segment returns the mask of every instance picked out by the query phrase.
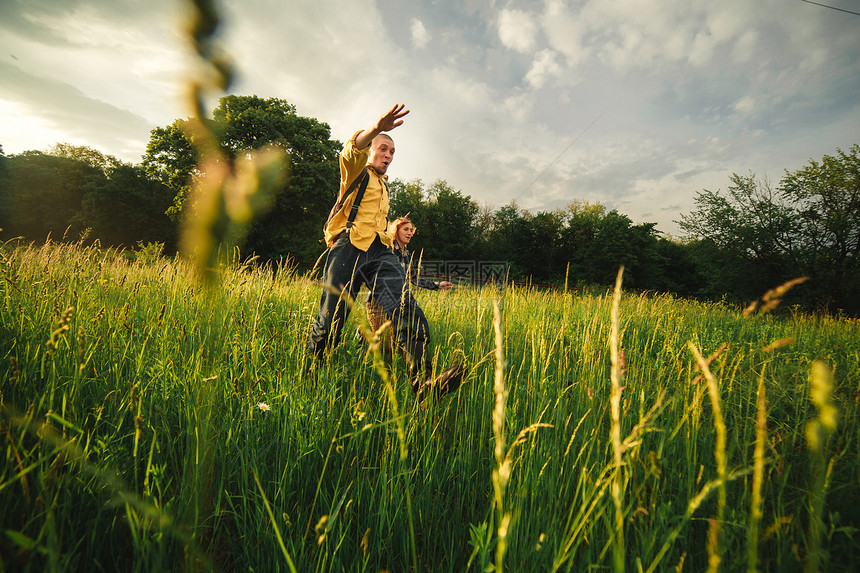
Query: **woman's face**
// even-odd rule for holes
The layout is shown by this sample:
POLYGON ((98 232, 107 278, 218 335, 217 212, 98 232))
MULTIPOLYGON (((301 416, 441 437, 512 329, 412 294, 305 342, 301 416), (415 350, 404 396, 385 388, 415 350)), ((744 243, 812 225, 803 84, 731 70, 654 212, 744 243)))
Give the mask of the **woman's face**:
POLYGON ((396 236, 397 242, 401 245, 406 246, 411 239, 414 233, 414 228, 411 223, 407 223, 399 227, 396 236))

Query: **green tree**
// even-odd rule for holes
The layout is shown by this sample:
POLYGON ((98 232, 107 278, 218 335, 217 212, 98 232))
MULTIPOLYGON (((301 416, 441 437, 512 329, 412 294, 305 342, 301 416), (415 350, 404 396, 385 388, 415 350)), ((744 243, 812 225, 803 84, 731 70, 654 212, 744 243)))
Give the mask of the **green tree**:
POLYGON ((795 248, 802 272, 813 278, 808 286, 813 296, 823 305, 833 304, 855 314, 860 313, 860 146, 854 144, 847 154, 838 148, 835 156, 825 155, 820 163, 812 160, 803 168, 792 173, 787 171, 780 185, 783 196, 793 204, 797 214, 797 222, 794 229, 795 248))
POLYGON ((489 221, 485 225, 486 229, 483 233, 482 248, 489 260, 509 262, 509 278, 517 281, 530 280, 536 282, 563 282, 571 250, 565 241, 567 215, 564 210, 544 211, 534 214, 520 208, 514 201, 493 212, 489 221))
POLYGON ((628 216, 611 210, 599 220, 594 238, 583 253, 585 260, 580 263, 585 270, 585 275, 591 283, 609 285, 613 283, 621 265, 625 266, 625 283, 630 287, 645 289, 652 288, 654 276, 658 274, 657 268, 660 262, 656 250, 656 235, 654 222, 634 225, 628 216))
POLYGON ((80 162, 100 171, 101 177, 95 171, 84 181, 80 207, 72 221, 76 228, 89 229, 89 238, 99 240, 103 245, 133 247, 139 242, 157 242, 164 243, 168 252, 175 250, 177 229, 166 214, 172 205, 173 193, 167 186, 149 177, 144 168, 126 163, 117 158, 87 146, 78 146, 66 143, 59 143, 50 148, 50 155, 80 162))
POLYGON ((399 179, 395 179, 389 183, 390 198, 389 213, 389 219, 394 219, 401 216, 408 216, 417 225, 419 221, 425 221, 424 210, 426 206, 424 186, 422 181, 418 179, 406 182, 399 179))
POLYGON ((519 270, 536 282, 545 282, 559 279, 565 271, 566 264, 560 262, 566 257, 561 248, 562 244, 561 237, 565 224, 563 211, 543 211, 536 214, 524 213, 519 220, 514 259, 519 270))
POLYGON ((685 232, 697 261, 699 272, 706 277, 708 286, 704 294, 711 297, 719 297, 727 294, 740 302, 756 299, 769 289, 804 273, 797 251, 799 218, 796 209, 774 190, 766 179, 733 174, 727 192, 704 190, 695 197, 696 210, 682 216, 678 224, 685 232))
POLYGON ((496 261, 490 248, 489 237, 493 227, 493 220, 494 212, 490 206, 485 204, 480 206, 473 225, 473 234, 475 238, 474 248, 472 250, 475 260, 489 262, 496 261))
POLYGON ((488 253, 491 260, 506 261, 514 263, 513 259, 516 248, 516 237, 521 228, 523 216, 517 203, 514 201, 499 208, 493 213, 489 230, 486 235, 485 241, 487 245, 484 250, 488 253))
POLYGON ((561 241, 562 245, 561 249, 564 257, 568 283, 572 285, 584 285, 595 282, 593 275, 593 269, 588 257, 589 252, 597 235, 600 224, 606 213, 605 205, 580 201, 575 201, 566 206, 566 226, 562 231, 561 241))
POLYGON ((154 128, 150 134, 150 139, 143 157, 142 164, 147 174, 172 190, 174 197, 171 206, 168 210, 168 215, 174 220, 178 220, 181 213, 182 207, 189 195, 192 178, 195 174, 198 161, 198 154, 196 148, 186 135, 188 120, 176 120, 170 126, 154 128))
POLYGON ((149 178, 141 166, 132 165, 88 147, 61 143, 52 147, 48 153, 29 151, 7 159, 7 175, 1 179, 0 224, 5 236, 22 236, 30 240, 42 241, 50 235, 55 240, 77 240, 85 233, 89 241, 99 240, 102 244, 132 247, 139 241, 164 243, 171 250, 175 244, 176 227, 164 213, 172 202, 173 192, 160 183, 149 178))
POLYGON ((49 149, 49 155, 80 161, 100 171, 107 176, 115 168, 123 165, 123 162, 114 156, 107 155, 91 147, 85 146, 78 146, 63 142, 56 144, 49 149))
POLYGON ((439 179, 427 189, 419 178, 408 182, 394 180, 389 185, 391 196, 389 211, 389 219, 408 215, 418 231, 412 241, 410 248, 414 250, 424 250, 427 259, 451 261, 474 260, 477 252, 475 223, 479 209, 477 204, 468 196, 450 186, 445 180, 439 179))
POLYGON ((702 291, 705 286, 704 280, 696 266, 692 251, 689 244, 679 242, 662 236, 657 238, 656 247, 656 256, 659 261, 659 267, 655 268, 656 276, 652 276, 648 288, 662 292, 671 292, 686 296, 694 296, 702 291))
MULTIPOLYGON (((294 106, 281 99, 263 99, 256 96, 227 96, 222 98, 213 113, 212 126, 220 141, 221 150, 230 162, 243 153, 269 145, 277 146, 288 153, 285 168, 289 174, 288 182, 276 197, 271 211, 253 222, 249 230, 244 249, 270 259, 289 255, 301 260, 313 262, 320 252, 321 227, 335 199, 339 180, 338 154, 342 147, 340 143, 330 139, 330 126, 315 119, 297 115, 294 106)), ((192 141, 188 138, 185 120, 178 120, 170 126, 153 130, 143 163, 149 173, 171 188, 175 194, 173 213, 177 213, 188 207, 187 199, 197 164, 197 154, 192 141)))
POLYGON ((421 216, 419 245, 427 251, 426 257, 450 261, 470 260, 473 255, 473 249, 475 245, 474 224, 479 209, 477 204, 471 198, 450 186, 445 180, 439 179, 432 184, 427 192, 428 200, 421 216))
POLYGON ((111 168, 105 178, 91 178, 85 187, 80 211, 76 219, 80 226, 92 228, 92 236, 97 238, 104 244, 116 246, 134 247, 138 242, 164 242, 167 253, 175 251, 178 231, 176 223, 168 217, 167 212, 173 201, 173 191, 161 183, 150 178, 142 167, 128 164, 120 164, 111 168))
POLYGON ((106 177, 101 170, 83 161, 68 157, 60 157, 36 151, 27 151, 6 158, 6 174, 0 194, 5 198, 0 225, 6 237, 21 236, 31 240, 43 241, 49 236, 56 241, 66 237, 77 240, 84 228, 79 222, 81 203, 87 184, 92 180, 106 177))

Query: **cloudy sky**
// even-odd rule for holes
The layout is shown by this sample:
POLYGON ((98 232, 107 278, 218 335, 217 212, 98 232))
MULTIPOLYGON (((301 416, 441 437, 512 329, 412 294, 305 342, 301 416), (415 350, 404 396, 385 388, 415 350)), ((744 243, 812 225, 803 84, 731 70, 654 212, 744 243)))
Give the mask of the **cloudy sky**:
MULTIPOLYGON (((860 15, 860 0, 828 0, 829 8, 798 0, 580 0, 423 0, 221 0, 221 43, 238 72, 229 93, 281 98, 295 105, 298 113, 330 124, 333 138, 345 141, 395 103, 405 103, 412 112, 393 134, 399 151, 389 174, 405 180, 422 179, 427 185, 439 178, 494 209, 512 201, 533 211, 554 209, 578 200, 600 203, 675 235, 680 214, 691 211, 696 191, 726 189, 731 173, 766 175, 774 185, 789 171, 860 142, 860 15)), ((60 141, 87 146, 138 164, 152 129, 191 114, 183 95, 195 63, 182 31, 187 8, 183 0, 0 0, 0 144, 7 155, 45 149, 60 141)))

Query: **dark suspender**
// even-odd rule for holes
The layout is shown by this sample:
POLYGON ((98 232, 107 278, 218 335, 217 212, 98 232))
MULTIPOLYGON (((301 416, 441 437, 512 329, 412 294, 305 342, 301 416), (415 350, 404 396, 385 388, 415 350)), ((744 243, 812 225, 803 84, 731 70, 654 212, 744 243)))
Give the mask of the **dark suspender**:
POLYGON ((357 193, 349 214, 347 219, 346 228, 348 231, 353 225, 359 209, 360 204, 369 182, 369 173, 365 167, 363 174, 355 179, 343 197, 346 198, 360 181, 360 186, 357 193))
MULTIPOLYGON (((368 184, 370 176, 366 167, 361 175, 356 177, 345 191, 332 209, 326 222, 323 228, 326 230, 331 220, 342 208, 351 193, 359 186, 358 190, 349 214, 347 218, 346 228, 343 233, 347 233, 353 225, 368 184)), ((380 178, 380 181, 388 193, 388 186, 384 179, 380 178)), ((317 267, 320 261, 318 259, 317 267)), ((321 238, 320 242, 324 242, 321 238)))

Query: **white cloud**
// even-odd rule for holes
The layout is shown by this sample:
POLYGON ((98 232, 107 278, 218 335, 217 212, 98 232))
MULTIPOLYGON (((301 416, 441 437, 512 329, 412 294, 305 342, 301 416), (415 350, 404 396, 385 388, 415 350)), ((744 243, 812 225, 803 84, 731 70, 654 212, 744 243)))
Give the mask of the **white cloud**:
POLYGON ((546 49, 541 51, 537 54, 533 63, 525 78, 531 87, 538 89, 542 87, 547 79, 557 76, 561 71, 561 66, 557 63, 555 53, 551 50, 546 49))
POLYGON ((507 48, 515 50, 522 53, 528 53, 533 49, 536 42, 537 24, 532 16, 523 11, 504 9, 499 15, 498 31, 500 40, 507 48))
MULTIPOLYGON (((281 98, 296 106, 298 113, 329 123, 333 137, 343 141, 398 101, 413 110, 395 134, 400 152, 391 176, 430 182, 440 177, 477 200, 499 206, 518 196, 522 205, 545 210, 580 199, 612 204, 635 219, 660 210, 660 230, 671 230, 671 221, 696 189, 725 187, 728 172, 778 172, 855 143, 860 127, 860 110, 853 95, 860 92, 856 26, 833 12, 799 2, 726 0, 722 3, 674 0, 523 0, 414 3, 385 0, 344 3, 339 0, 287 4, 264 0, 223 3, 220 38, 238 71, 231 93, 281 98), (582 131, 594 117, 600 119, 593 129, 582 131)), ((46 149, 60 140, 94 147, 132 161, 140 157, 150 130, 187 114, 180 100, 191 58, 180 32, 176 1, 0 0, 0 142, 7 154, 27 149, 46 149)))
MULTIPOLYGON (((541 25, 551 47, 565 56, 569 67, 575 67, 588 58, 591 51, 586 45, 584 41, 585 26, 583 17, 577 17, 567 5, 559 0, 549 0, 541 19, 541 25)), ((585 6, 579 16, 588 12, 589 8, 585 6)))
POLYGON ((718 2, 710 5, 710 10, 707 14, 707 27, 715 43, 721 43, 729 41, 743 34, 744 30, 749 28, 750 19, 758 16, 757 9, 753 6, 743 9, 729 3, 722 3, 718 2))
POLYGON ((660 0, 619 0, 611 2, 587 1, 583 4, 566 3, 559 0, 547 0, 541 19, 542 30, 552 47, 564 55, 571 66, 579 65, 595 55, 621 74, 635 69, 658 70, 686 62, 696 67, 708 66, 723 47, 734 50, 737 62, 747 58, 757 38, 755 31, 765 22, 771 23, 775 20, 764 18, 773 12, 773 4, 731 2, 714 4, 671 2, 660 0))
POLYGON ((227 6, 223 42, 235 63, 240 76, 233 89, 237 93, 281 98, 296 106, 298 115, 315 117, 330 124, 333 137, 345 141, 356 130, 366 126, 379 113, 399 101, 413 106, 416 100, 404 97, 411 75, 402 53, 380 30, 384 29, 379 13, 371 6, 333 0, 319 0, 291 6, 289 12, 272 11, 271 3, 257 1, 227 6))
POLYGON ((509 113, 513 122, 523 124, 527 122, 534 107, 534 102, 530 94, 524 93, 510 96, 504 99, 503 106, 505 110, 509 113))
POLYGON ((692 44, 688 58, 689 63, 699 67, 705 65, 711 57, 715 47, 715 43, 713 38, 707 30, 703 30, 696 34, 692 44))
MULTIPOLYGON (((154 0, 151 12, 118 14, 108 9, 99 9, 85 2, 72 2, 62 10, 48 2, 28 3, 20 16, 25 21, 38 25, 39 35, 22 34, 20 28, 8 28, 9 33, 0 33, 0 53, 18 54, 15 60, 5 60, 31 75, 54 80, 75 88, 88 97, 122 109, 134 109, 135 113, 153 122, 160 122, 172 117, 180 108, 179 99, 182 88, 179 80, 187 69, 187 49, 180 43, 176 8, 154 0)), ((7 84, 14 78, 5 78, 7 84)))
POLYGON ((430 36, 424 24, 418 19, 413 19, 411 25, 411 34, 413 46, 420 49, 426 47, 430 39, 430 36))
POLYGON ((663 57, 671 61, 683 61, 687 56, 691 39, 688 31, 681 27, 671 31, 667 34, 662 44, 658 44, 663 50, 663 57))
MULTIPOLYGON (((66 82, 33 74, 18 67, 0 61, 0 75, 6 80, 0 84, 0 100, 4 101, 4 114, 18 109, 18 117, 10 123, 3 122, 4 128, 2 135, 5 139, 12 133, 26 133, 25 140, 32 141, 36 134, 62 133, 64 140, 77 144, 95 146, 107 153, 128 161, 138 161, 152 125, 137 113, 122 105, 116 105, 89 96, 76 87, 66 82), (128 149, 130 141, 141 145, 136 153, 128 149)), ((20 150, 17 136, 14 143, 8 147, 7 151, 20 150)), ((56 139, 38 147, 44 149, 54 144, 56 139)), ((0 144, 7 142, 0 139, 0 144)))
POLYGON ((747 115, 751 113, 755 110, 756 106, 755 98, 753 96, 747 95, 734 102, 733 109, 738 113, 742 115, 747 115))
POLYGON ((733 58, 736 63, 743 63, 749 61, 754 55, 757 48, 758 34, 756 30, 746 30, 740 34, 732 49, 732 54, 733 58))

